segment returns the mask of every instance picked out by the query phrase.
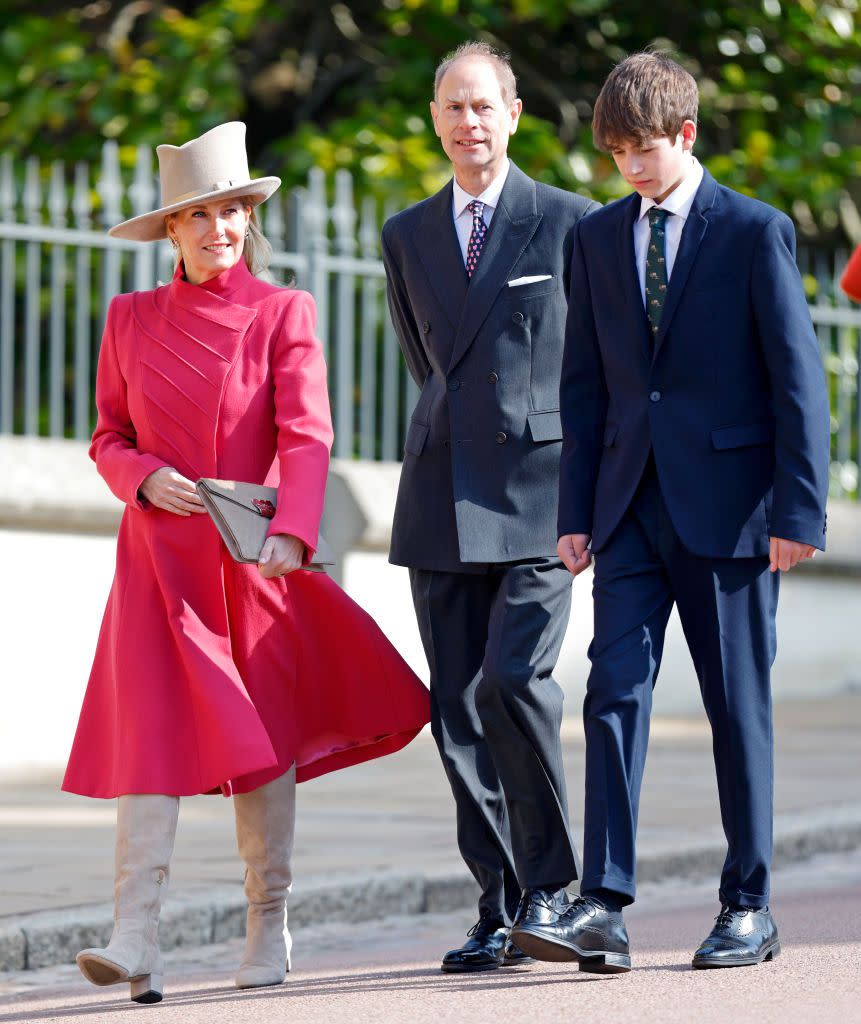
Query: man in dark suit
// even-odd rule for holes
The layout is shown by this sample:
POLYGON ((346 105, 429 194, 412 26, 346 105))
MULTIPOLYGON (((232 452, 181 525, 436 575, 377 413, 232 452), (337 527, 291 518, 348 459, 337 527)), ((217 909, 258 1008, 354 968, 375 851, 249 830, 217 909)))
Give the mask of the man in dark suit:
POLYGON ((712 733, 721 814, 728 847, 719 893, 722 906, 711 933, 693 956, 694 968, 740 966, 772 959, 780 950, 776 926, 768 909, 773 793, 770 670, 776 651, 775 621, 779 576, 824 546, 829 447, 829 411, 820 356, 794 257, 796 236, 789 218, 769 206, 720 186, 693 158, 698 103, 695 81, 679 65, 657 52, 631 56, 611 73, 595 106, 593 129, 597 145, 609 151, 635 192, 577 226, 561 391, 563 438, 558 528, 560 555, 575 575, 595 556, 594 599, 595 629, 584 713, 587 744, 584 867, 580 897, 557 922, 538 923, 513 936, 523 949, 544 959, 578 961, 582 970, 614 973, 631 969, 622 910, 635 896, 635 837, 652 697, 671 607, 676 604, 697 675, 712 733))
POLYGON ((443 957, 443 971, 486 970, 521 960, 518 951, 505 944, 511 920, 549 920, 565 905, 564 887, 578 875, 578 861, 569 831, 560 739, 562 693, 552 676, 569 616, 571 576, 556 555, 555 515, 561 435, 558 400, 571 242, 575 225, 596 203, 533 181, 507 160, 507 146, 522 109, 508 60, 483 43, 463 45, 438 67, 431 110, 435 129, 453 166, 454 178, 438 194, 388 220, 382 234, 391 315, 410 371, 422 392, 408 429, 389 560, 409 567, 416 615, 431 674, 432 729, 456 800, 459 850, 480 886, 480 919, 466 943, 443 957))

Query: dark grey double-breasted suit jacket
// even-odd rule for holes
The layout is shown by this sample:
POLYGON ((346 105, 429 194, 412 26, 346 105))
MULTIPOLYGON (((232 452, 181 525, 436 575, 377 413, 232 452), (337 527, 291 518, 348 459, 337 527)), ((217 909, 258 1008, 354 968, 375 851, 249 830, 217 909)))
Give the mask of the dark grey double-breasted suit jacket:
POLYGON ((563 693, 552 677, 570 611, 571 577, 556 556, 556 515, 561 434, 558 398, 573 234, 578 221, 597 203, 529 179, 512 163, 493 214, 475 273, 468 279, 453 219, 452 186, 387 221, 382 234, 391 314, 408 366, 422 392, 408 429, 389 560, 409 567, 415 609, 431 675, 431 726, 456 801, 459 849, 481 888, 479 910, 486 920, 511 921, 524 888, 559 888, 580 873, 569 828, 559 733, 563 693))
POLYGON ((558 395, 567 307, 567 292, 574 226, 598 203, 532 180, 512 164, 493 216, 475 274, 468 280, 452 217, 452 183, 447 184, 439 193, 391 218, 383 229, 383 253, 388 277, 390 310, 411 374, 422 390, 408 430, 390 554, 392 563, 427 569, 460 570, 472 563, 496 563, 555 554, 558 482, 561 436, 558 395), (546 275, 549 279, 512 287, 507 282, 546 275))

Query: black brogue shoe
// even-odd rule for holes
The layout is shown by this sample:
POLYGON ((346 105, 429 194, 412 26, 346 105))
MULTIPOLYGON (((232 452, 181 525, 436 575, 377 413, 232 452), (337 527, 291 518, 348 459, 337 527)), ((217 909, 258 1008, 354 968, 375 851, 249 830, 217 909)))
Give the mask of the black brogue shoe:
POLYGON ((599 901, 589 896, 581 896, 574 900, 566 911, 555 920, 544 923, 537 922, 512 928, 511 938, 526 953, 540 960, 554 962, 577 962, 581 971, 593 973, 624 973, 630 971, 631 965, 628 936, 621 912, 610 912, 599 901))
POLYGON ((468 941, 462 946, 446 953, 442 959, 441 970, 447 973, 465 973, 495 970, 502 965, 506 941, 508 937, 508 930, 502 921, 483 916, 467 934, 468 941))
POLYGON ((566 891, 562 889, 556 890, 545 888, 524 889, 513 923, 512 930, 534 924, 547 924, 556 920, 570 905, 566 891))
POLYGON ((715 920, 715 926, 694 954, 691 966, 695 969, 702 969, 756 965, 773 959, 780 954, 780 944, 776 925, 768 907, 759 909, 745 908, 724 904, 715 920))
POLYGON ((503 958, 501 966, 506 967, 526 966, 535 963, 535 959, 525 953, 509 938, 506 942, 504 948, 503 958))

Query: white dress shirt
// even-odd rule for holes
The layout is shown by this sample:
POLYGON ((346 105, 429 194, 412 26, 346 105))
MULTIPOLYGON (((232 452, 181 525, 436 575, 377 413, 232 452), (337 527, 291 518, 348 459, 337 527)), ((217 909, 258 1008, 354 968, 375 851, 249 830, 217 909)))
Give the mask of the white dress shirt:
POLYGON ((478 196, 471 195, 464 190, 455 179, 453 183, 453 218, 465 266, 466 264, 468 244, 472 229, 473 215, 466 207, 473 199, 484 203, 483 216, 485 224, 489 226, 508 174, 510 163, 506 157, 503 167, 488 187, 478 196))
POLYGON ((667 282, 670 280, 683 228, 692 206, 694 198, 703 176, 703 167, 693 156, 692 163, 687 175, 662 203, 658 204, 653 199, 641 198, 639 215, 633 226, 634 250, 643 303, 645 309, 645 281, 647 254, 650 237, 650 226, 647 212, 653 207, 669 211, 665 224, 665 252, 667 275, 667 282))

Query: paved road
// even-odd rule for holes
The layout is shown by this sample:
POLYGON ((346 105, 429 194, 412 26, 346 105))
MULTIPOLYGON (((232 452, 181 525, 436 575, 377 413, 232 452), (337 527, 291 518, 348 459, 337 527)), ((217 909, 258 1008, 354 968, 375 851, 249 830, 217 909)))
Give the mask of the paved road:
POLYGON ((161 1024, 245 1024, 320 1024, 326 1022, 413 1024, 499 1020, 626 1022, 634 1024, 719 1024, 749 1020, 762 1024, 853 1024, 861 1018, 861 860, 856 855, 823 857, 778 871, 773 888, 784 953, 775 963, 730 971, 692 972, 689 967, 690 954, 709 927, 715 908, 711 883, 644 886, 639 904, 628 913, 635 970, 627 976, 599 977, 579 973, 565 965, 544 965, 469 977, 442 976, 438 968, 438 955, 472 923, 464 913, 394 918, 364 926, 314 926, 295 934, 297 967, 284 987, 239 993, 232 986, 232 974, 241 951, 240 940, 198 950, 175 951, 168 956, 168 988, 165 1003, 150 1008, 134 1006, 121 988, 98 990, 87 985, 72 966, 6 975, 0 980, 0 1022, 84 1020, 96 1024, 128 1020, 130 1012, 150 1015, 161 1024))
MULTIPOLYGON (((297 896, 308 884, 379 873, 463 874, 464 870, 456 848, 454 804, 432 740, 427 731, 401 753, 299 786, 295 872, 297 896)), ((58 791, 59 778, 50 774, 0 784, 0 926, 7 915, 55 910, 108 901, 112 890, 115 803, 75 797, 58 791)), ((838 824, 847 813, 858 819, 861 717, 861 694, 782 704, 776 708, 776 831, 778 835, 838 824)), ((650 856, 722 844, 709 726, 703 714, 690 719, 658 718, 653 723, 639 824, 639 853, 650 856)), ((189 897, 216 886, 241 884, 242 866, 237 856, 231 803, 220 797, 201 796, 182 800, 171 886, 173 897, 189 897)), ((582 832, 584 742, 580 719, 565 719, 563 745, 572 821, 578 846, 582 832)))

